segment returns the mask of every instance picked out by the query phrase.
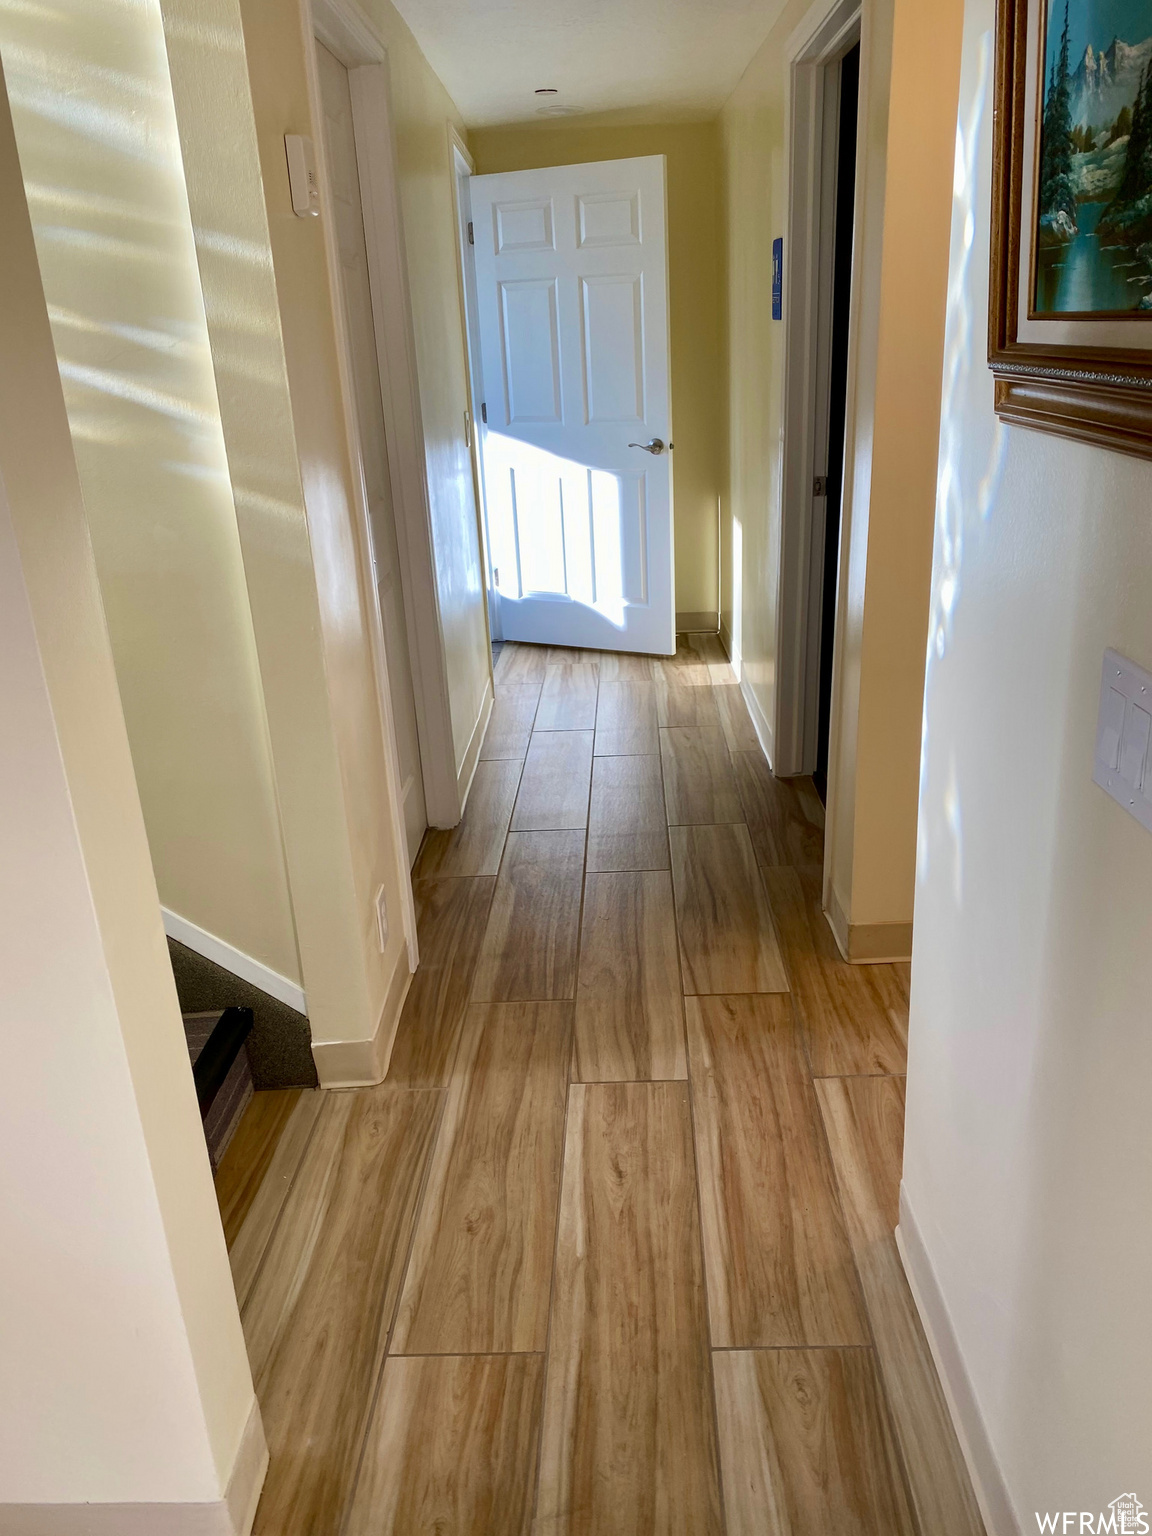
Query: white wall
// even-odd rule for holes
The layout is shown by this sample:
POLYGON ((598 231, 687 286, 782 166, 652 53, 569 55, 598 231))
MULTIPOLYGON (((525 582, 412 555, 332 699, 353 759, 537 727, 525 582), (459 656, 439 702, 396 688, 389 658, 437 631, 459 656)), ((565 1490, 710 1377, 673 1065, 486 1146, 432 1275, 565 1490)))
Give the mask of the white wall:
POLYGON ((996 422, 986 358, 994 0, 968 0, 965 26, 922 771, 904 1190, 1021 1530, 1035 1530, 1035 1510, 1101 1510, 1124 1490, 1152 1505, 1152 1229, 1148 1217, 1152 1169, 1152 837, 1090 781, 1101 661, 1108 645, 1152 667, 1152 465, 996 422))
POLYGON ((0 44, 85 502, 157 881, 165 906, 293 981, 301 980, 257 654, 221 423, 159 5, 108 0, 59 0, 45 7, 0 0, 0 44))
MULTIPOLYGON (((0 1531, 91 1531, 86 1504, 190 1505, 203 1533, 232 1530, 222 1502, 242 1450, 259 1422, 167 953, 7 105, 0 84, 0 532, 0 1024, 5 1056, 0 1082, 0 1298, 0 1531), (11 1505, 71 1505, 48 1523, 11 1505)), ((104 1528, 123 1534, 192 1528, 135 1521, 131 1512, 104 1528)))

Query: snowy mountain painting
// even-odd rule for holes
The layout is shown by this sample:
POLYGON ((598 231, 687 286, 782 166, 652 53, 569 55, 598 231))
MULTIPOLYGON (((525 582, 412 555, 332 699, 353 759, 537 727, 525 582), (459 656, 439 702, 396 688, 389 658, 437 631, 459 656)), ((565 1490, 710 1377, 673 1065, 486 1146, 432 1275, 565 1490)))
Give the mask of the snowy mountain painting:
POLYGON ((1047 7, 1038 177, 1035 312, 1041 314, 1152 314, 1152 0, 1043 0, 1047 7))

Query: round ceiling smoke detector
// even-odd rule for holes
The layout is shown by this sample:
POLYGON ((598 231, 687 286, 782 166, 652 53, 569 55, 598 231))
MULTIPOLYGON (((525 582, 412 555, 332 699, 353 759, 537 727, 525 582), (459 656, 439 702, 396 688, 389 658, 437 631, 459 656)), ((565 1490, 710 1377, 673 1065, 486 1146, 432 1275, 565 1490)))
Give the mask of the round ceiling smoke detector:
POLYGON ((552 117, 559 117, 582 114, 583 109, 577 106, 554 104, 537 108, 537 114, 552 117))

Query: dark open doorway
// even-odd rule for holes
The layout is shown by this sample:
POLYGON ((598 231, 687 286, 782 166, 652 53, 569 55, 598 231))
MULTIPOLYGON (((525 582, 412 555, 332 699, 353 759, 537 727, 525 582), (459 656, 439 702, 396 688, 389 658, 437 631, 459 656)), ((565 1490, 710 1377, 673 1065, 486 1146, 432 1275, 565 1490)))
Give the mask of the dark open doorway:
POLYGON ((821 595, 819 705, 815 783, 822 799, 826 799, 831 709, 832 676, 842 500, 855 185, 860 48, 858 42, 839 62, 839 110, 834 233, 832 313, 824 544, 821 595))

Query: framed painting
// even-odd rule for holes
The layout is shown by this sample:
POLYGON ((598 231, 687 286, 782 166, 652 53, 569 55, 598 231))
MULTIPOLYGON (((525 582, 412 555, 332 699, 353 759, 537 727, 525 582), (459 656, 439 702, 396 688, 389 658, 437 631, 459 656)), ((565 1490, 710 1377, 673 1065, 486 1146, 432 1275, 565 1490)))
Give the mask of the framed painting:
POLYGON ((995 376, 996 411, 1003 419, 1152 458, 1152 0, 998 0, 989 361, 995 376))

